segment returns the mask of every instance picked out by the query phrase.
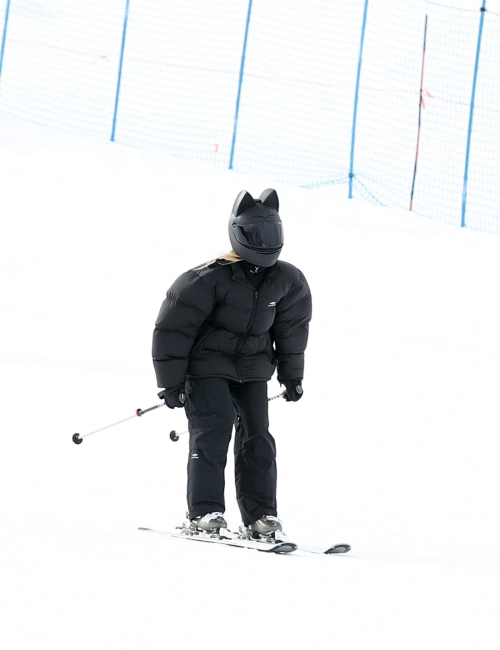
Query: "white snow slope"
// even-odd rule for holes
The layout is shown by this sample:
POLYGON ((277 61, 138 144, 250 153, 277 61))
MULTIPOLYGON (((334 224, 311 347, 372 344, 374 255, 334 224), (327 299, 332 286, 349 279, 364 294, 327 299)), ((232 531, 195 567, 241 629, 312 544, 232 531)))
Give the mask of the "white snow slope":
MULTIPOLYGON (((181 272, 228 250, 227 219, 236 194, 243 188, 257 194, 274 182, 223 171, 207 170, 163 155, 56 132, 4 118, 0 123, 1 303, 0 613, 1 648, 101 649, 217 648, 496 649, 500 633, 499 582, 500 314, 499 310, 500 238, 345 199, 345 188, 310 191, 277 185, 287 240, 282 258, 299 266, 311 283, 314 307, 306 365, 304 399, 293 405, 278 399, 270 404, 272 430, 278 444, 279 512, 292 539, 312 544, 349 541, 353 551, 347 556, 273 555, 193 543, 140 532, 138 526, 169 528, 184 517, 187 438, 172 444, 167 432, 187 426, 183 411, 159 410, 73 444, 71 434, 90 432, 158 402, 150 352, 152 328, 166 290, 181 272)), ((239 523, 229 460, 227 472, 227 516, 232 527, 239 523)), ((281 390, 273 378, 270 395, 281 390)))

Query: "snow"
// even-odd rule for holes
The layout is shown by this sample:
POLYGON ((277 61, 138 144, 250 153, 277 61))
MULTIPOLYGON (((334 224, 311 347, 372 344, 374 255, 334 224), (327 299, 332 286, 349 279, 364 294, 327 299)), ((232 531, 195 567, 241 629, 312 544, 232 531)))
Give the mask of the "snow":
MULTIPOLYGON (((0 161, 2 230, 0 355, 1 359, 0 556, 0 642, 3 648, 154 649, 169 647, 337 647, 346 649, 494 649, 500 632, 498 543, 500 324, 497 281, 500 276, 500 238, 448 226, 401 211, 392 211, 345 199, 346 187, 303 190, 222 170, 208 169, 155 152, 139 150, 2 118, 0 122, 0 161), (166 289, 181 272, 228 250, 226 225, 232 203, 241 188, 257 194, 268 186, 277 186, 286 238, 283 259, 298 265, 312 284, 314 308, 302 401, 290 405, 279 399, 270 404, 271 429, 278 443, 279 513, 292 540, 312 544, 349 542, 353 549, 347 556, 271 556, 246 550, 191 543, 137 531, 138 526, 166 529, 184 518, 187 438, 172 444, 167 433, 187 427, 184 412, 159 409, 73 445, 71 434, 89 432, 158 403, 150 352, 152 328, 166 289)), ((239 523, 228 459, 226 515, 232 528, 239 523)), ((273 378, 270 396, 281 389, 273 378)))

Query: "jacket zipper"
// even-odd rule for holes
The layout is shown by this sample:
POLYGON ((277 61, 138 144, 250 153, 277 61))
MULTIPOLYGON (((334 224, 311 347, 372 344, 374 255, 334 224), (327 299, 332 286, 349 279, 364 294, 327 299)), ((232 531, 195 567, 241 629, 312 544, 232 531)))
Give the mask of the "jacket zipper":
POLYGON ((250 328, 253 322, 255 315, 256 308, 258 296, 259 295, 258 291, 254 291, 254 298, 252 312, 249 322, 241 340, 233 356, 233 361, 237 371, 240 383, 243 383, 241 375, 238 366, 236 362, 236 358, 242 348, 250 328))

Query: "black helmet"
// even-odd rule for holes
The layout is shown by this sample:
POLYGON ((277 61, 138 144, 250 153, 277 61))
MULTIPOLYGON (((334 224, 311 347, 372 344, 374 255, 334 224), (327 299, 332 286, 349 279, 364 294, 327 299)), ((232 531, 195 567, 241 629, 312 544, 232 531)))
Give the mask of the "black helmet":
POLYGON ((284 243, 282 223, 278 212, 279 206, 278 196, 274 189, 268 189, 263 192, 258 200, 254 199, 247 191, 241 191, 238 195, 234 204, 229 222, 229 237, 233 250, 246 261, 259 266, 270 267, 277 261, 284 243))

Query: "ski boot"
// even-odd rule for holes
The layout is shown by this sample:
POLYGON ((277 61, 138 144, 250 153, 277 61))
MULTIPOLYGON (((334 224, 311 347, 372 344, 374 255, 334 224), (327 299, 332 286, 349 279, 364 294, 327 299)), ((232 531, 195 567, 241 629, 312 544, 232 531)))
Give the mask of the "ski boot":
POLYGON ((215 512, 189 519, 188 513, 186 515, 186 519, 180 528, 182 533, 190 535, 198 535, 221 536, 222 531, 227 529, 227 524, 223 516, 223 513, 215 512))
POLYGON ((286 535, 283 533, 281 520, 277 517, 270 515, 264 515, 263 517, 252 523, 248 526, 240 525, 239 530, 240 537, 247 539, 252 539, 260 541, 273 542, 277 540, 286 541, 287 539, 286 535))

